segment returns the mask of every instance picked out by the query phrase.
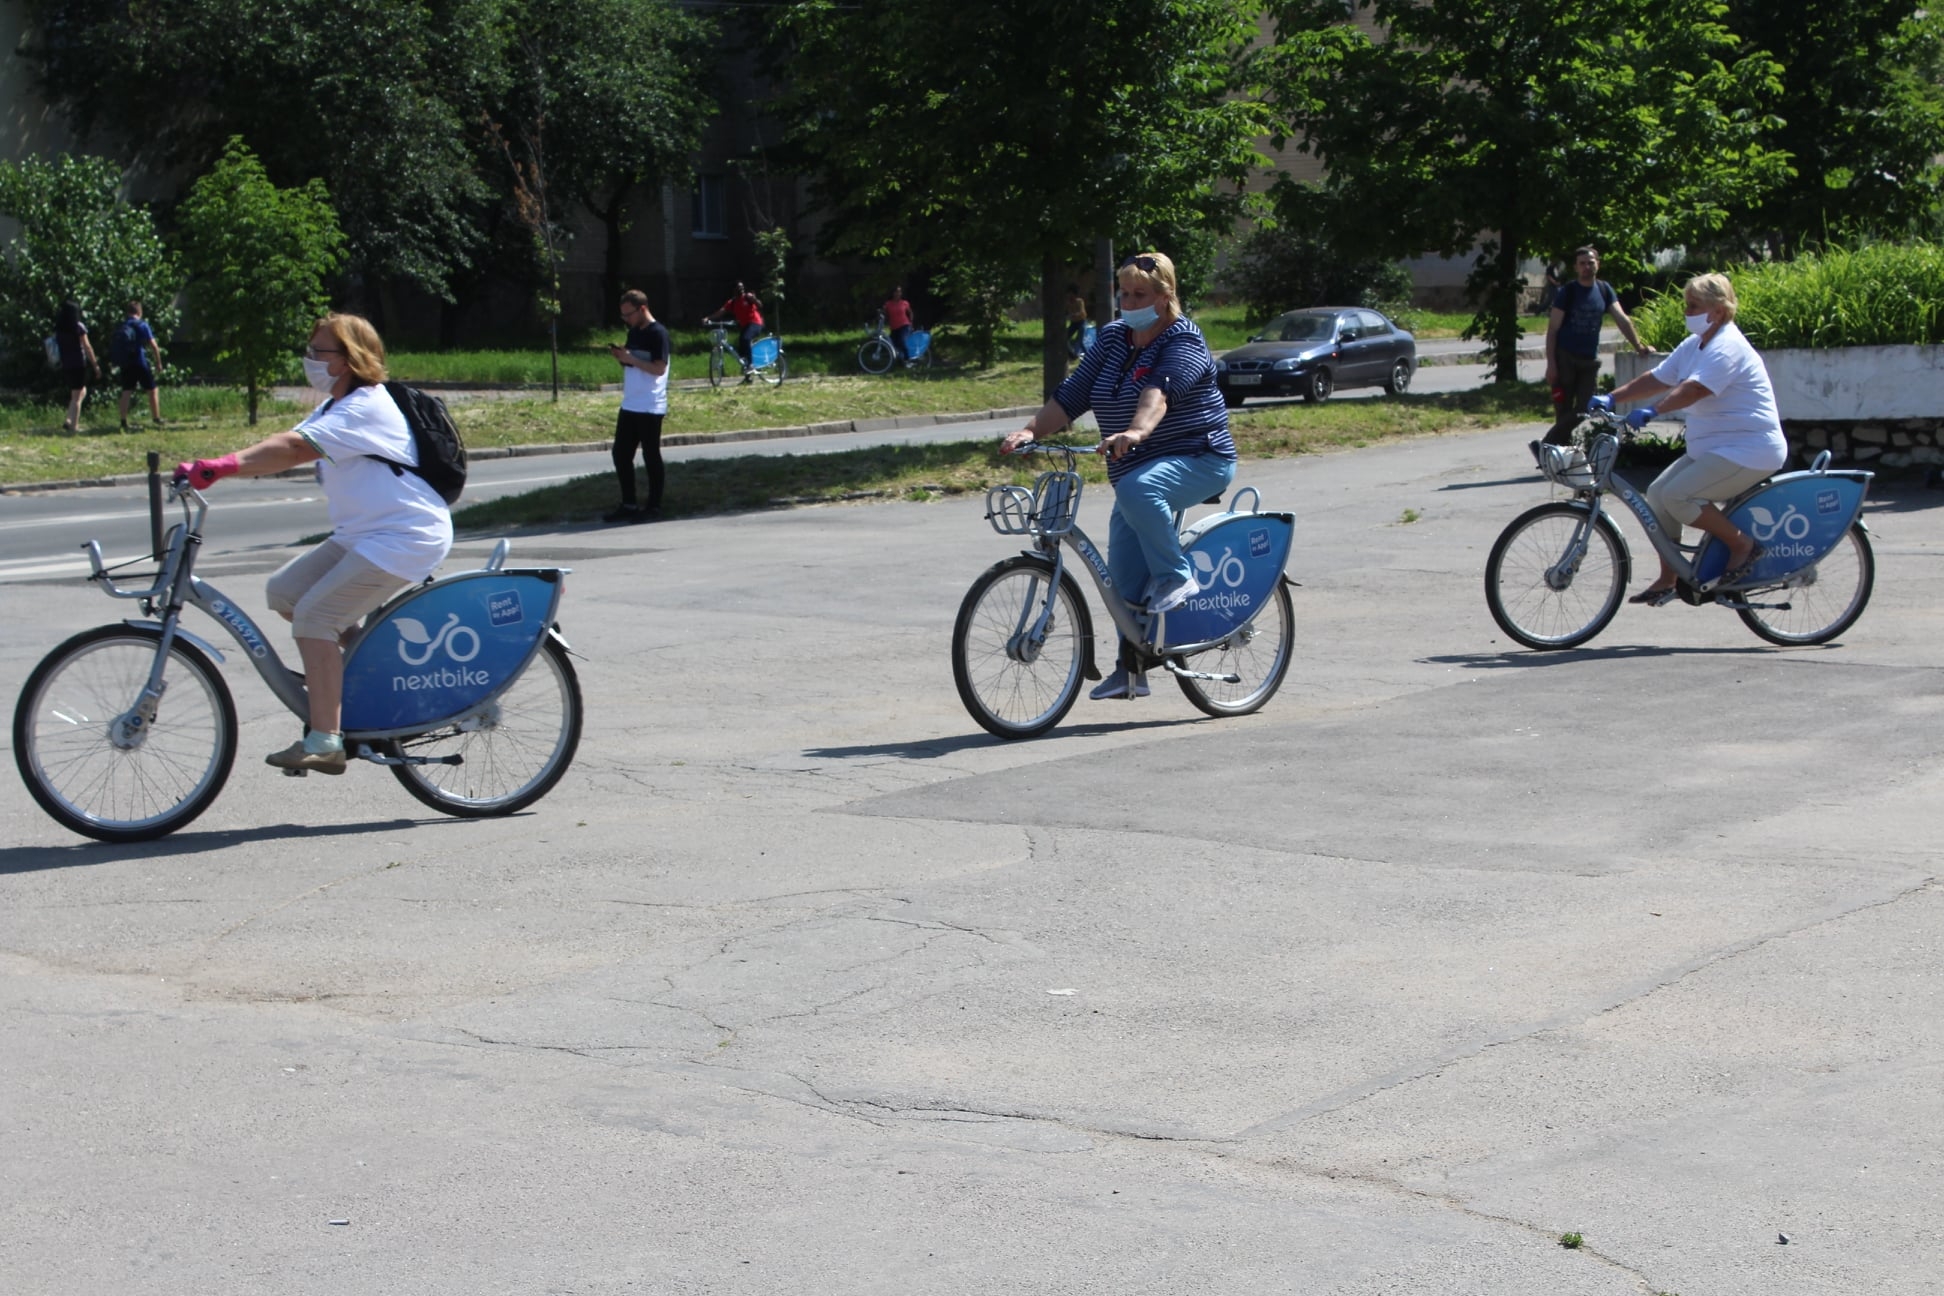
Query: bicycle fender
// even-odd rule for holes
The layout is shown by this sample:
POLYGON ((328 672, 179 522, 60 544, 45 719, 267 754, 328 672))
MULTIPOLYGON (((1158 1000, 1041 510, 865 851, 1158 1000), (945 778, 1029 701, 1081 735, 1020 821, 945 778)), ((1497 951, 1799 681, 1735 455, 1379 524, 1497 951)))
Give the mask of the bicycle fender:
MULTIPOLYGON (((208 641, 178 625, 174 632, 174 638, 187 642, 215 660, 218 664, 226 662, 225 654, 208 641)), ((161 633, 165 628, 161 622, 152 620, 124 619, 123 624, 132 628, 151 630, 161 633)))
MULTIPOLYGON (((1859 517, 1872 474, 1857 470, 1781 474, 1739 497, 1722 510, 1733 523, 1763 547, 1763 555, 1755 565, 1746 584, 1780 579, 1819 561, 1835 547, 1859 517)), ((1720 576, 1726 567, 1726 548, 1710 537, 1695 560, 1696 582, 1702 585, 1720 576)))

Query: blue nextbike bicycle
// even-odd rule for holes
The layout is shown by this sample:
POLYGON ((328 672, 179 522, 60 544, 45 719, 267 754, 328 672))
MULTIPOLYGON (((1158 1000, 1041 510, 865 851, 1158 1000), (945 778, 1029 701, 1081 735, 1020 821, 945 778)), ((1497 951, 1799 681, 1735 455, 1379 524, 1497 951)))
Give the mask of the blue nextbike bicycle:
POLYGON ((1734 611, 1755 635, 1782 646, 1818 644, 1838 637, 1860 617, 1872 594, 1875 570, 1872 546, 1860 516, 1871 472, 1830 469, 1826 450, 1808 470, 1776 475, 1721 507, 1724 514, 1762 547, 1762 555, 1745 577, 1726 582, 1727 548, 1707 535, 1698 546, 1682 545, 1662 529, 1643 495, 1613 472, 1620 445, 1634 434, 1619 417, 1595 409, 1581 422, 1570 447, 1533 442, 1538 466, 1548 479, 1572 492, 1572 498, 1539 505, 1516 518, 1498 538, 1487 560, 1484 583, 1488 607, 1500 628, 1526 647, 1543 650, 1573 648, 1595 637, 1616 615, 1630 580, 1631 557, 1626 543, 1603 501, 1610 492, 1637 518, 1650 543, 1678 574, 1672 599, 1696 606, 1710 603, 1734 611))
POLYGON ((1115 590, 1104 557, 1076 523, 1083 481, 1074 468, 1077 455, 1098 453, 1098 447, 1030 443, 1018 452, 1057 456, 1061 466, 1039 474, 1032 489, 1006 484, 988 491, 986 519, 1001 535, 1031 537, 1033 547, 990 568, 976 579, 961 602, 952 637, 952 663, 958 694, 972 717, 986 730, 1007 740, 1039 736, 1058 724, 1075 702, 1083 680, 1098 680, 1091 614, 1065 557, 1069 551, 1088 572, 1120 638, 1135 648, 1135 671, 1162 670, 1172 675, 1188 700, 1211 717, 1247 715, 1263 706, 1279 688, 1291 663, 1293 612, 1285 570, 1293 544, 1294 515, 1261 511, 1254 487, 1238 487, 1226 508, 1181 529, 1180 541, 1195 570, 1199 591, 1171 612, 1152 613, 1115 590))
MULTIPOLYGON (((242 609, 193 573, 209 503, 185 482, 168 488, 184 517, 162 536, 163 488, 150 455, 151 554, 135 562, 160 561, 151 583, 139 589, 121 589, 103 562, 98 540, 87 542, 92 576, 111 597, 140 600, 145 616, 82 632, 54 649, 31 673, 18 700, 12 729, 16 764, 29 792, 50 816, 77 833, 107 842, 132 842, 160 837, 193 821, 214 801, 230 774, 237 748, 236 707, 217 665, 225 653, 179 624, 184 607, 196 607, 218 622, 278 700, 300 719, 309 715, 304 677, 283 664, 266 635, 242 609)), ((553 789, 573 760, 582 729, 582 696, 557 619, 566 569, 507 569, 504 539, 485 567, 413 586, 373 612, 346 642, 342 714, 347 756, 388 768, 409 793, 434 810, 460 817, 511 815, 553 789)))

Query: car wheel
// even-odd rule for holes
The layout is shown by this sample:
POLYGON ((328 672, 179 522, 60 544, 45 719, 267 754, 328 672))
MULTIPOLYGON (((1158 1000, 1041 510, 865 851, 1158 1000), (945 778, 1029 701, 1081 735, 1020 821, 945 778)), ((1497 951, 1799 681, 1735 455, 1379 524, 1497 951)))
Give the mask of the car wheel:
POLYGON ((1325 400, 1333 392, 1333 378, 1326 368, 1317 368, 1310 373, 1303 388, 1303 395, 1306 402, 1315 403, 1325 400))
POLYGON ((1384 390, 1390 395, 1399 395, 1407 390, 1413 376, 1414 368, 1412 360, 1408 358, 1399 358, 1394 364, 1384 385, 1384 390))
POLYGON ((1235 409, 1242 407, 1246 398, 1240 394, 1224 388, 1221 393, 1226 408, 1235 409))

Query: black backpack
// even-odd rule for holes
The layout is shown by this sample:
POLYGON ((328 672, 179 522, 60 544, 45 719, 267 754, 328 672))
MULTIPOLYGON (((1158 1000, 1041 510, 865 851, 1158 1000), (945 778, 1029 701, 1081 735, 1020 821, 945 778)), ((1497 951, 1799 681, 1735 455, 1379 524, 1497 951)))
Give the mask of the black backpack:
POLYGON ((109 359, 116 365, 127 368, 139 365, 141 361, 141 347, 133 318, 124 318, 116 327, 111 337, 109 359))
POLYGON ((437 397, 398 381, 387 381, 383 385, 401 411, 411 432, 419 461, 417 468, 374 456, 391 467, 398 476, 407 471, 415 472, 431 486, 449 507, 461 498, 467 475, 467 454, 461 437, 443 401, 437 397))

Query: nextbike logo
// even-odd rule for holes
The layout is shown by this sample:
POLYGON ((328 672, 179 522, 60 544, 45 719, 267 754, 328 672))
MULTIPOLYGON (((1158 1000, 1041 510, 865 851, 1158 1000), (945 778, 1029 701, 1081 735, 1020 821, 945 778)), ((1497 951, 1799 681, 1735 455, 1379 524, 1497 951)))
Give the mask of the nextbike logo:
MULTIPOLYGON (((1200 593, 1186 600, 1184 607, 1197 612, 1216 613, 1230 613, 1250 607, 1253 601, 1248 594, 1236 592, 1246 579, 1247 571, 1242 559, 1234 555, 1232 549, 1226 547, 1220 559, 1215 559, 1197 548, 1188 552, 1200 593), (1215 587, 1219 582, 1228 588, 1217 592, 1215 587)), ((1268 531, 1251 532, 1248 543, 1252 551, 1256 551, 1259 537, 1265 552, 1268 546, 1268 531)))
POLYGON ((248 618, 221 599, 215 599, 210 604, 211 611, 231 628, 253 657, 261 659, 267 656, 268 648, 248 618))
POLYGON ((1779 534, 1791 541, 1800 541, 1807 537, 1812 526, 1810 518, 1800 513, 1792 502, 1785 511, 1778 517, 1762 506, 1751 506, 1748 511, 1751 522, 1749 533, 1766 547, 1779 534))
POLYGON ((400 637, 397 649, 399 658, 410 666, 424 666, 442 646, 449 660, 461 664, 471 661, 480 652, 480 639, 476 632, 462 624, 459 614, 451 613, 436 635, 429 633, 424 625, 414 618, 401 616, 393 619, 400 637), (415 657, 411 650, 414 645, 423 648, 415 657))
POLYGON ((492 683, 490 671, 461 667, 457 669, 443 667, 429 672, 407 675, 393 675, 391 682, 393 692, 408 691, 470 689, 484 688, 492 683))
POLYGON ((1197 612, 1228 613, 1244 610, 1252 606, 1252 599, 1245 593, 1224 592, 1192 596, 1184 602, 1184 606, 1197 612))

